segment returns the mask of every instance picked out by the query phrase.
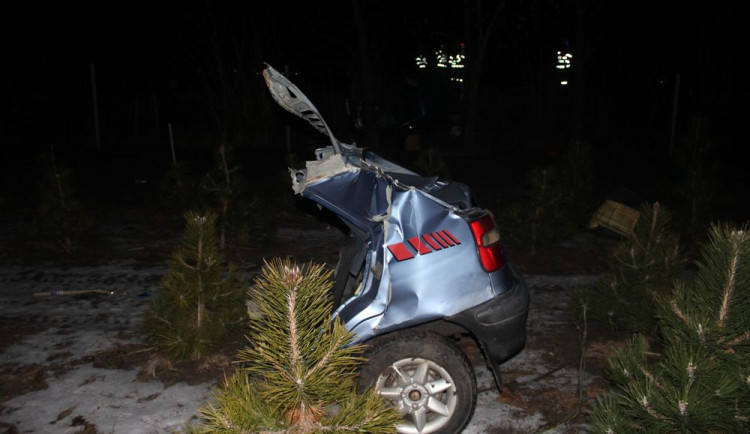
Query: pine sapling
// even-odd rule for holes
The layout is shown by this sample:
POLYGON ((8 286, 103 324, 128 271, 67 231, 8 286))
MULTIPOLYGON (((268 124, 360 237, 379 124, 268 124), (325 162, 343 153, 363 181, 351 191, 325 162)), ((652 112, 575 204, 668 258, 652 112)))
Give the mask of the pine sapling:
POLYGON ((188 166, 187 161, 173 161, 160 181, 158 187, 159 203, 166 208, 174 210, 186 210, 194 200, 195 180, 191 177, 188 166))
POLYGON ((618 389, 600 398, 591 415, 596 432, 748 432, 750 428, 750 317, 747 313, 750 308, 750 234, 746 223, 741 229, 725 224, 713 224, 709 234, 709 241, 702 248, 698 274, 693 283, 676 282, 671 294, 659 297, 657 308, 662 341, 664 349, 657 361, 649 358, 643 337, 635 338, 609 361, 609 372, 618 389))
POLYGON ((83 206, 74 194, 73 183, 73 173, 69 167, 57 163, 53 147, 48 153, 44 153, 37 158, 40 169, 40 181, 38 186, 40 197, 35 216, 30 229, 32 233, 42 241, 51 243, 53 247, 67 253, 73 252, 79 239, 91 225, 90 220, 83 215, 83 206))
POLYGON ((527 198, 524 202, 512 205, 505 212, 502 221, 508 243, 527 247, 534 256, 539 246, 551 242, 557 241, 572 234, 576 228, 571 205, 572 196, 565 183, 559 167, 554 166, 540 167, 532 169, 526 178, 527 198))
POLYGON ((167 274, 161 283, 159 293, 145 313, 143 327, 150 340, 167 356, 178 359, 198 359, 224 340, 230 332, 246 323, 246 287, 233 264, 226 264, 216 239, 216 216, 212 213, 200 214, 190 211, 185 214, 186 224, 182 245, 171 257, 167 274))
POLYGON ((240 166, 236 164, 232 147, 221 143, 214 155, 215 166, 204 175, 200 185, 205 198, 206 205, 215 210, 218 215, 219 245, 222 250, 226 248, 226 241, 229 231, 242 232, 242 225, 249 220, 248 214, 253 204, 244 198, 247 191, 247 184, 242 174, 240 166))
POLYGON ((678 238, 670 229, 671 213, 657 202, 653 204, 642 204, 641 215, 632 235, 622 240, 615 248, 609 263, 609 272, 593 284, 576 288, 572 305, 574 318, 579 318, 582 305, 589 309, 589 318, 614 330, 643 333, 649 335, 656 334, 656 305, 659 297, 671 291, 673 280, 678 277, 685 262, 678 238))
POLYGON ((289 261, 275 260, 266 264, 251 293, 253 301, 261 311, 261 318, 250 323, 249 346, 239 353, 240 367, 215 394, 212 401, 201 409, 205 421, 194 429, 198 432, 252 432, 285 433, 338 432, 379 433, 393 432, 401 416, 370 388, 363 394, 356 393, 355 384, 358 366, 362 361, 362 346, 352 344, 353 335, 338 321, 331 321, 331 272, 318 265, 296 266, 289 261))

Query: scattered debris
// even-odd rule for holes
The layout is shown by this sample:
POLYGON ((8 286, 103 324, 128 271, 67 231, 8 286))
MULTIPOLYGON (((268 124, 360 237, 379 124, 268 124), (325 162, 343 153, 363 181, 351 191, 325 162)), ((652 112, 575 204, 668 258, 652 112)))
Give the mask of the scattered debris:
POLYGON ((35 292, 33 295, 36 297, 43 297, 66 296, 76 296, 94 294, 110 295, 114 295, 114 291, 107 290, 101 289, 95 289, 91 289, 75 290, 70 290, 66 291, 62 290, 56 290, 39 292, 35 292))

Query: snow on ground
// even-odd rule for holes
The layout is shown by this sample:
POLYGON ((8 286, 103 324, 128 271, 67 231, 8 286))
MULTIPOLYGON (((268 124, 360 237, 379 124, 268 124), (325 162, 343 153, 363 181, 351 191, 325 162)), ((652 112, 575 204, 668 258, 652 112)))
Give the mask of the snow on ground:
POLYGON ((136 269, 124 263, 100 267, 63 269, 14 267, 2 270, 0 279, 2 300, 0 315, 7 319, 17 318, 31 327, 40 327, 41 331, 26 336, 23 341, 5 348, 2 354, 2 364, 22 365, 53 363, 59 372, 52 371, 46 379, 49 387, 22 395, 5 402, 0 421, 14 425, 21 432, 55 432, 66 433, 81 432, 75 421, 82 420, 96 425, 98 432, 127 433, 158 433, 179 431, 191 418, 208 395, 213 384, 192 385, 178 384, 166 387, 159 382, 135 381, 138 370, 102 369, 81 362, 98 352, 136 341, 136 332, 149 297, 156 289, 165 269, 157 267, 136 269), (73 298, 65 296, 34 296, 34 293, 48 293, 52 291, 72 291, 94 289, 112 291, 113 295, 94 295, 87 298, 73 298))
POLYGON ((158 382, 143 383, 136 380, 137 370, 108 370, 95 368, 89 364, 84 364, 54 380, 48 379, 50 385, 47 389, 28 393, 6 402, 7 409, 0 420, 15 425, 19 432, 44 432, 76 433, 82 430, 74 421, 82 419, 95 425, 98 433, 161 433, 184 432, 184 426, 196 413, 198 408, 210 392, 212 384, 192 386, 181 383, 166 388, 158 382))
MULTIPOLYGON (((47 388, 29 392, 0 403, 0 426, 14 426, 20 432, 81 433, 83 421, 94 424, 98 433, 164 433, 183 432, 186 423, 195 421, 197 410, 209 397, 214 383, 191 385, 180 383, 168 386, 156 380, 145 382, 136 378, 137 370, 107 369, 98 368, 88 361, 94 353, 137 341, 136 332, 143 312, 166 271, 164 267, 144 267, 130 262, 115 262, 108 265, 70 268, 13 266, 0 268, 0 318, 18 321, 19 333, 27 333, 22 341, 1 349, 0 363, 5 367, 52 364, 55 368, 46 372, 47 388), (41 296, 33 294, 85 289, 112 291, 112 295, 94 295, 89 297, 41 296)), ((532 432, 555 424, 538 413, 502 401, 490 372, 476 353, 472 359, 476 366, 479 395, 475 413, 465 433, 470 434, 501 432, 532 432)), ((527 276, 532 298, 532 309, 528 320, 530 334, 541 335, 567 321, 566 304, 570 286, 591 280, 592 276, 527 276), (554 285, 558 290, 548 291, 554 285)), ((517 390, 538 390, 540 394, 551 388, 572 391, 576 389, 578 374, 575 366, 560 367, 550 363, 544 349, 530 348, 502 366, 517 390)), ((564 426, 550 431, 561 432, 582 431, 581 426, 564 426)), ((243 271, 248 277, 258 269, 249 263, 243 271)), ((592 381, 584 372, 583 384, 592 381)))

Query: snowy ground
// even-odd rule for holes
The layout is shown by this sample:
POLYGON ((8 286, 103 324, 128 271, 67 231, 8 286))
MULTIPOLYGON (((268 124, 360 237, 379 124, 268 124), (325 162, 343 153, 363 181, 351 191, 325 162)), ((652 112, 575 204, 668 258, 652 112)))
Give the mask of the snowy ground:
MULTIPOLYGON (((2 328, 19 336, 4 341, 7 345, 0 346, 0 366, 4 372, 33 373, 35 366, 41 367, 30 381, 46 383, 46 389, 41 387, 0 402, 0 427, 10 432, 65 433, 163 433, 184 432, 185 423, 195 422, 198 408, 209 398, 214 382, 192 385, 181 383, 168 385, 139 377, 137 367, 119 369, 97 366, 95 354, 138 341, 136 333, 143 312, 166 270, 160 266, 148 266, 130 261, 118 261, 102 265, 71 268, 18 266, 0 267, 0 320, 13 326, 2 328), (96 294, 75 297, 42 295, 55 291, 87 290, 111 291, 112 295, 96 294)), ((498 393, 478 351, 469 354, 475 364, 479 393, 476 411, 466 433, 534 432, 548 429, 552 432, 582 432, 581 417, 573 424, 554 425, 573 412, 579 378, 577 364, 554 354, 555 348, 578 347, 573 335, 554 335, 569 324, 566 304, 572 284, 591 280, 594 276, 526 276, 532 297, 532 307, 529 318, 529 341, 526 350, 503 366, 507 386, 502 395, 498 393), (545 338, 559 340, 556 347, 547 346, 545 338), (546 411, 557 406, 557 411, 546 411)), ((592 386, 598 378, 584 371, 581 379, 584 387, 592 386)), ((257 264, 243 264, 248 280, 258 268, 257 264)))

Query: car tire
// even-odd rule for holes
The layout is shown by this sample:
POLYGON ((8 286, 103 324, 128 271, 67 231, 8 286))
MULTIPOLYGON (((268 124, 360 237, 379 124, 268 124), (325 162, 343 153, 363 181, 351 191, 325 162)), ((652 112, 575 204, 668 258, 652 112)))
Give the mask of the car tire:
POLYGON ((367 361, 363 363, 358 383, 360 390, 371 386, 404 416, 404 420, 396 429, 403 434, 459 434, 470 420, 475 409, 477 392, 474 372, 466 355, 449 340, 436 334, 420 332, 406 332, 375 339, 366 355, 367 361))

